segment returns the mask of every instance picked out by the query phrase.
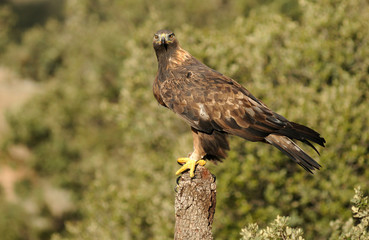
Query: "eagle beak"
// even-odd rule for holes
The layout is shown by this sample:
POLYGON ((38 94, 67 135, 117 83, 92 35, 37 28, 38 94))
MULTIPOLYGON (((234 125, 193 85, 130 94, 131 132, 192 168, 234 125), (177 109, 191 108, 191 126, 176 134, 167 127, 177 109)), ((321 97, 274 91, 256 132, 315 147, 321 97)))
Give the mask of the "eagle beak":
POLYGON ((162 34, 160 37, 160 45, 163 45, 167 51, 168 44, 167 42, 167 38, 166 34, 162 34))
POLYGON ((165 45, 166 43, 166 41, 165 36, 161 36, 160 42, 161 40, 161 45, 165 45))

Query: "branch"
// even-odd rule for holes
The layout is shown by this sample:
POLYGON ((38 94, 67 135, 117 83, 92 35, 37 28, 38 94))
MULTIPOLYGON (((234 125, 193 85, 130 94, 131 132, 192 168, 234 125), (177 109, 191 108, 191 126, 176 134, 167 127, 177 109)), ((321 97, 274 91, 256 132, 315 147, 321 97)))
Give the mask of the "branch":
POLYGON ((195 177, 191 179, 188 172, 184 173, 180 178, 175 199, 175 211, 176 219, 174 240, 211 240, 213 239, 211 230, 215 211, 216 201, 216 186, 215 179, 208 169, 202 166, 197 166, 195 173, 195 177))

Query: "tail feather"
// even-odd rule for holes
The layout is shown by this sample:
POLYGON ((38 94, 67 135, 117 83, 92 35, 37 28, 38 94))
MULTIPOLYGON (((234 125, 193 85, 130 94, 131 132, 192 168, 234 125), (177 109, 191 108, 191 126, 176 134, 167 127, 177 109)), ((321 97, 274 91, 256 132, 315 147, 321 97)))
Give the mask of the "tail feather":
POLYGON ((284 135, 292 139, 294 139, 298 140, 307 144, 311 147, 317 152, 318 152, 314 146, 308 141, 310 141, 324 147, 326 142, 324 138, 321 137, 319 133, 310 128, 300 124, 292 122, 289 122, 289 126, 278 131, 281 135, 284 135))
POLYGON ((312 148, 313 148, 315 152, 319 155, 320 155, 319 151, 316 149, 314 145, 307 140, 303 140, 302 142, 306 144, 312 148))
MULTIPOLYGON (((312 171, 316 169, 320 169, 321 167, 316 161, 307 154, 295 143, 289 138, 285 136, 274 134, 269 134, 265 139, 267 142, 274 146, 287 155, 307 171, 311 173, 313 173, 312 171)), ((310 142, 309 143, 312 145, 310 142)))

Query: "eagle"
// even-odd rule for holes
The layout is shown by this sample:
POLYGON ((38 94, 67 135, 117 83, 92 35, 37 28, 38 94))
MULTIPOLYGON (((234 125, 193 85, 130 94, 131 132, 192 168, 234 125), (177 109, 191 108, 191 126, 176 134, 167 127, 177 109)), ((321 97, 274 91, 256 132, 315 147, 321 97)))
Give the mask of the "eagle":
POLYGON ((221 161, 228 156, 226 151, 230 150, 227 135, 234 135, 253 142, 262 142, 272 145, 281 151, 307 171, 313 174, 312 170, 322 168, 318 163, 298 146, 293 140, 301 141, 311 147, 319 154, 312 142, 324 147, 325 139, 321 137, 319 133, 306 126, 290 121, 269 109, 266 105, 233 79, 214 70, 198 60, 180 46, 175 34, 168 30, 159 30, 153 36, 153 47, 155 51, 158 63, 158 70, 153 85, 153 94, 159 104, 171 110, 183 119, 190 125, 193 137, 193 152, 188 156, 176 160, 183 166, 176 172, 177 176, 187 170, 191 171, 189 176, 193 179, 196 165, 205 165, 206 160, 215 161, 221 161))

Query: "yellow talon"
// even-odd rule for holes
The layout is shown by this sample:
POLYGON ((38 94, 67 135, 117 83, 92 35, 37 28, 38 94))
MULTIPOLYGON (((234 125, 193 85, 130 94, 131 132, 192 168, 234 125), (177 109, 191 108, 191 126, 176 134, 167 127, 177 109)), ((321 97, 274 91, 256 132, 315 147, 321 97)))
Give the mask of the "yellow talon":
POLYGON ((179 163, 183 165, 176 173, 177 176, 188 169, 190 170, 190 177, 192 178, 194 177, 194 173, 196 165, 199 165, 204 166, 206 163, 206 161, 201 159, 202 160, 196 160, 189 158, 180 158, 176 161, 179 163))

